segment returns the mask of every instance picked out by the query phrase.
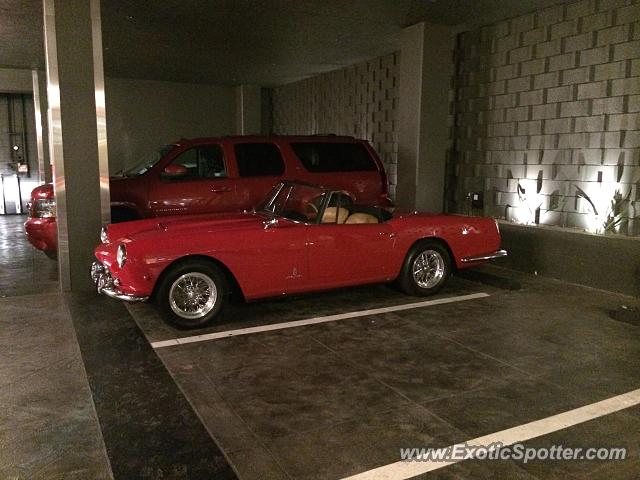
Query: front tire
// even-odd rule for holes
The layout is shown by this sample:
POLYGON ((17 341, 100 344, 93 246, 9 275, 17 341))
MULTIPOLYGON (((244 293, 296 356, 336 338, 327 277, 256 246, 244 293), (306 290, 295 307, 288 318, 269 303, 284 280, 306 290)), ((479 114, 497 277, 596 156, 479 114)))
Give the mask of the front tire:
POLYGON ((45 250, 44 253, 49 259, 57 261, 58 256, 57 255, 57 250, 45 250))
POLYGON ((211 323, 221 310, 225 303, 228 292, 228 286, 224 273, 215 264, 194 260, 176 265, 163 277, 157 291, 156 301, 162 317, 169 323, 181 329, 201 328, 211 323))
POLYGON ((406 257, 398 280, 400 288, 407 294, 415 296, 426 296, 435 294, 442 288, 447 281, 451 273, 452 267, 452 263, 450 255, 447 249, 440 242, 426 240, 419 242, 411 248, 406 257))

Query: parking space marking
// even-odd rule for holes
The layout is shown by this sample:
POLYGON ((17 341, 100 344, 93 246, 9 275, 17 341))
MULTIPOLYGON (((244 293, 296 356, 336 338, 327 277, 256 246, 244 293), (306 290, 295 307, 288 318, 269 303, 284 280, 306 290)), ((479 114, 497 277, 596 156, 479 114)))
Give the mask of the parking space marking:
MULTIPOLYGON (((458 444, 443 448, 443 450, 461 448, 457 446, 487 446, 500 442, 504 447, 542 436, 628 408, 635 406, 640 404, 640 388, 617 396, 542 419, 470 440, 464 443, 458 444)), ((405 480, 460 462, 460 459, 437 461, 400 461, 347 477, 341 480, 405 480)), ((423 446, 416 445, 419 449, 423 446)))
POLYGON ((400 311, 431 306, 483 298, 491 295, 482 292, 460 296, 442 298, 438 299, 399 305, 326 316, 294 321, 225 331, 187 337, 152 342, 151 346, 155 349, 172 346, 220 339, 243 335, 298 327, 330 322, 366 316, 400 311))

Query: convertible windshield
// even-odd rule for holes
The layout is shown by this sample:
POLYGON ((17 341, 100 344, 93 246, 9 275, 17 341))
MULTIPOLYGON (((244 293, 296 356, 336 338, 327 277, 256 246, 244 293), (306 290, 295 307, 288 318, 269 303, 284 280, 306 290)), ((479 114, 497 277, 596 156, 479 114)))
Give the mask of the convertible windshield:
POLYGON ((141 175, 148 171, 151 168, 162 158, 168 153, 176 146, 173 145, 165 145, 153 152, 153 153, 133 167, 124 171, 122 176, 129 177, 133 177, 141 175))
POLYGON ((264 202, 256 208, 256 212, 285 218, 294 221, 307 223, 316 221, 324 197, 326 193, 322 188, 309 185, 282 183, 276 186, 267 197, 264 202))

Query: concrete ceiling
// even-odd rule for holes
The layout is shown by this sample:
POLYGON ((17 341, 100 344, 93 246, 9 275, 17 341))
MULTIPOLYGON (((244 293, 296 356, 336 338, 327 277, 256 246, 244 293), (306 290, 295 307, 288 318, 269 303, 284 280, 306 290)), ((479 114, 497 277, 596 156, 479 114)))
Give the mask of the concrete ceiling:
MULTIPOLYGON (((105 70, 107 76, 234 85, 241 84, 278 85, 366 60, 398 49, 401 29, 422 20, 445 24, 481 25, 567 1, 563 0, 161 0, 102 0, 103 39, 105 70)), ((45 66, 42 34, 42 0, 0 0, 0 67, 29 68, 45 66)))

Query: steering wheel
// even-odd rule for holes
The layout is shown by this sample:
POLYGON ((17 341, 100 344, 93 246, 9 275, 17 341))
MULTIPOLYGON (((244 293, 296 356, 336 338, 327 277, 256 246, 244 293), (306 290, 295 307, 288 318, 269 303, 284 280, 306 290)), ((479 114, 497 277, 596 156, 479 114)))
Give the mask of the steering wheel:
POLYGON ((309 213, 317 215, 319 213, 319 209, 318 208, 313 202, 309 202, 306 206, 306 210, 310 210, 311 212, 309 213))

